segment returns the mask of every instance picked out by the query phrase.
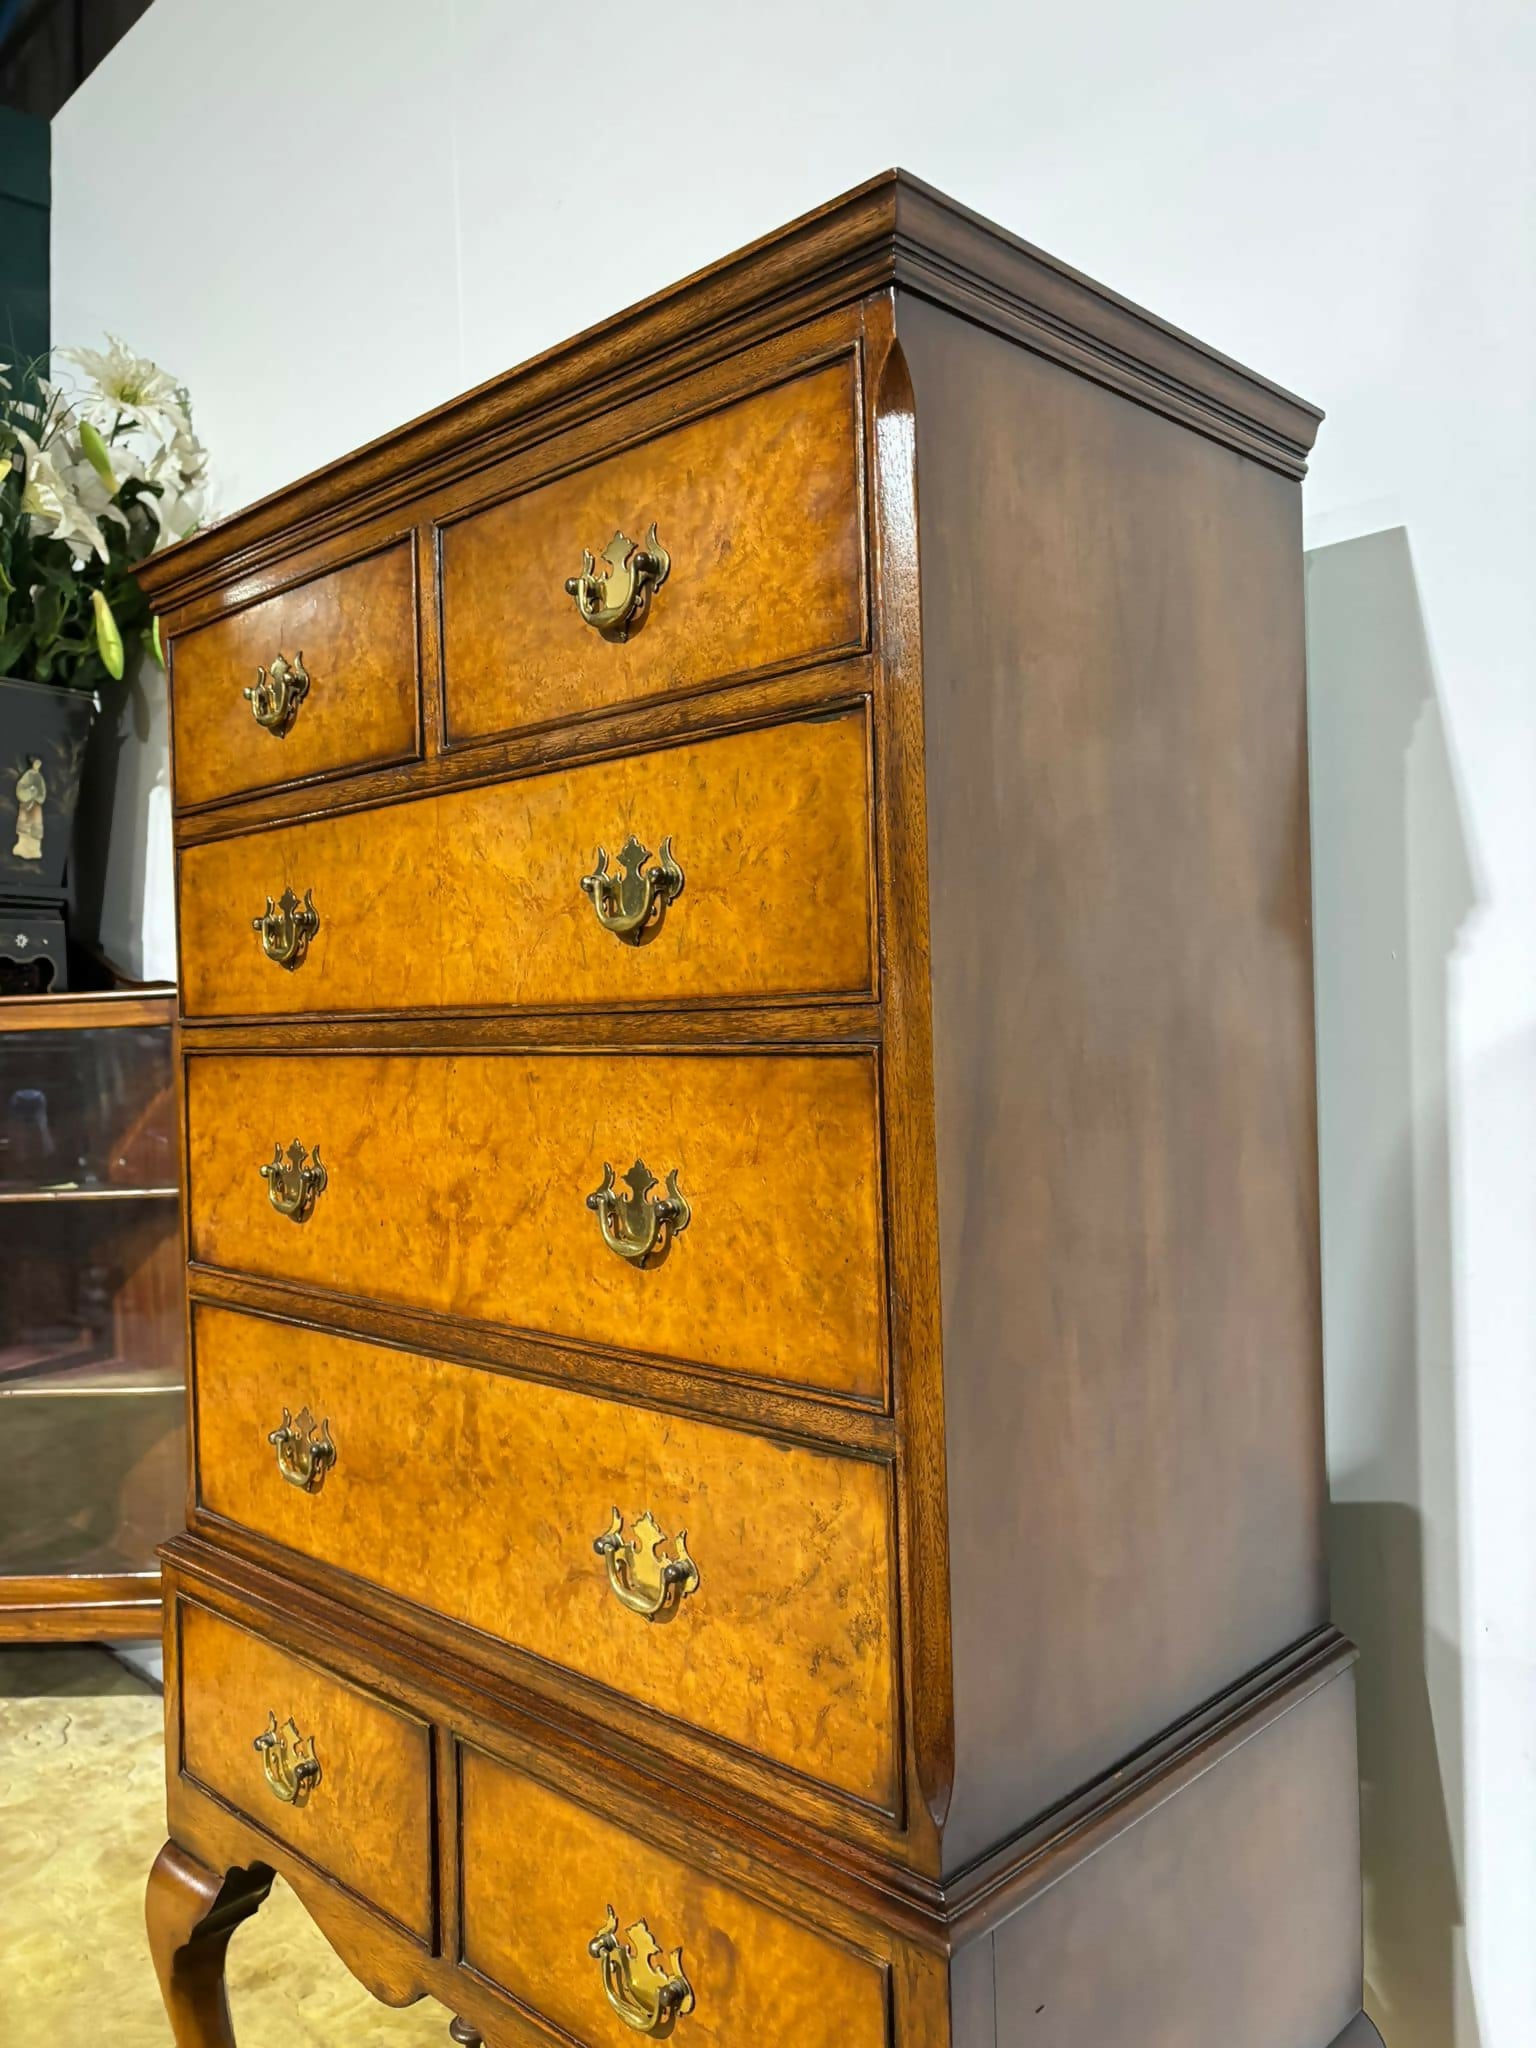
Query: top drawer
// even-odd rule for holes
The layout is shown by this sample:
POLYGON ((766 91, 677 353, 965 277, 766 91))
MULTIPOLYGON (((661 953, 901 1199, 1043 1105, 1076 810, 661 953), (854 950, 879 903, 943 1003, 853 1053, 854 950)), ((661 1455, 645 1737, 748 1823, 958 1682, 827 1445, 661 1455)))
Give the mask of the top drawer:
MULTIPOLYGON (((858 648, 865 641, 864 560, 856 361, 849 354, 598 462, 443 526, 440 536, 447 731, 452 744, 536 726, 858 648), (585 622, 565 584, 581 575, 585 550, 603 577, 623 534, 644 550, 653 522, 669 563, 665 579, 628 621, 603 630, 585 622)), ((611 580, 604 594, 615 607, 622 590, 611 580)))
POLYGON ((417 630, 411 542, 402 542, 176 636, 170 650, 175 729, 176 802, 184 808, 264 788, 413 757, 418 749, 417 630), (284 669, 302 666, 302 677, 283 702, 284 669))

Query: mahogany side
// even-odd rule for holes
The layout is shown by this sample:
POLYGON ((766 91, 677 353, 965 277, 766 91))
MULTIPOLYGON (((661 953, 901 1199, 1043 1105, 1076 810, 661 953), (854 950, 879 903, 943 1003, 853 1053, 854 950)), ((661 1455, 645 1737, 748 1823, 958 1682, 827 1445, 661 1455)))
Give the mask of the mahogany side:
POLYGON ((915 387, 933 1025, 957 1763, 943 1865, 953 1871, 1327 1617, 1299 501, 1296 484, 926 303, 900 298, 896 329, 915 387))

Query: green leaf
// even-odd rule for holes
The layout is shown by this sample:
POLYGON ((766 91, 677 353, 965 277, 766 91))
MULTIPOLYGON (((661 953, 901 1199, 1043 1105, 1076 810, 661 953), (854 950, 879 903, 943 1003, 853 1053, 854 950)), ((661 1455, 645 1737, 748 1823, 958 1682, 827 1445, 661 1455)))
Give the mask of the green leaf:
POLYGON ((96 641, 101 660, 109 675, 116 679, 123 677, 125 663, 122 637, 110 604, 102 590, 93 590, 91 595, 96 621, 96 641))
POLYGON ((151 651, 156 662, 163 670, 165 666, 165 659, 159 614, 154 614, 151 618, 149 631, 151 651))
POLYGON ((30 620, 23 619, 0 636, 0 676, 9 675, 19 663, 31 641, 33 628, 30 620))

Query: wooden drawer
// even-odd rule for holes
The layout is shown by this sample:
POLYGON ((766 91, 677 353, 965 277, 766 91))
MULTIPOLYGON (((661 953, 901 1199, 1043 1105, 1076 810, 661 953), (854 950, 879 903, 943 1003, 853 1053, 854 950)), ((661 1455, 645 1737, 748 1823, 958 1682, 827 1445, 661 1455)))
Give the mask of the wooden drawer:
POLYGON ((874 1399, 883 1391, 876 1076, 871 1055, 635 1055, 603 1054, 193 1056, 188 1063, 189 1192, 193 1259, 213 1266, 505 1325, 579 1342, 874 1399), (656 1177, 655 1201, 673 1171, 692 1218, 655 1263, 641 1267, 609 1248, 589 1200, 610 1166, 623 1175, 638 1156, 656 1177), (276 1212, 260 1169, 292 1141, 319 1151, 328 1182, 300 1223, 276 1212))
MULTIPOLYGON (((180 858, 181 941, 186 1012, 192 1016, 379 1011, 426 1007, 607 1005, 869 991, 873 973, 866 713, 855 708, 825 719, 799 722, 190 847, 180 858), (600 845, 616 878, 631 833, 643 844, 651 870, 666 839, 684 882, 636 945, 604 929, 581 878, 595 874, 600 845), (252 919, 287 890, 311 900, 320 924, 292 970, 268 958, 252 919)), ((622 901, 606 896, 606 911, 623 917, 622 901)))
POLYGON ((176 801, 183 808, 263 788, 411 758, 418 749, 417 628, 411 543, 405 541, 175 636, 170 647, 176 801), (285 730, 264 728, 244 694, 278 658, 295 665, 301 657, 308 684, 285 730))
POLYGON ((657 1978, 678 1971, 692 1997, 674 2037, 689 2048, 755 2048, 759 2042, 793 2043, 795 2048, 886 2048, 887 1980, 884 1967, 696 1868, 476 1749, 460 1748, 463 1961, 585 2048, 615 2048, 647 2029, 637 2023, 656 2006, 660 1984, 639 1966, 607 1965, 589 1949, 615 1921, 619 1941, 645 1948, 647 1930, 659 1951, 657 1978), (639 2006, 635 2021, 627 2022, 610 2002, 604 1968, 614 1968, 616 1997, 639 2006))
MULTIPOLYGON (((182 1769, 187 1776, 425 1942, 433 1932, 431 1736, 427 1724, 332 1672, 279 1648, 197 1604, 183 1600, 177 1604, 182 1769), (269 1762, 254 1745, 273 1725, 284 1732, 290 1719, 311 1749, 319 1777, 288 1804, 268 1779, 269 1762)), ((269 1761, 278 1783, 294 1789, 294 1751, 285 1745, 269 1761)))
POLYGON ((455 743, 693 690, 717 680, 803 663, 864 644, 866 615, 856 359, 847 355, 629 449, 444 526, 440 535, 447 730, 455 743), (585 624, 564 585, 581 572, 584 549, 599 557, 618 529, 643 546, 653 522, 671 565, 643 620, 622 643, 585 624))
MULTIPOLYGON (((895 1625, 889 1475, 882 1465, 206 1306, 194 1311, 200 1502, 212 1513, 603 1684, 620 1694, 890 1811, 896 1795, 895 1625), (664 1558, 684 1532, 698 1583, 652 1621, 622 1604, 594 1547, 618 1504, 627 1542, 647 1511, 665 1532, 664 1558), (322 1419, 325 1435, 305 1427, 288 1450, 288 1483, 270 1438, 286 1410, 322 1419), (308 1459, 307 1444, 331 1443, 335 1462, 308 1459), (317 1473, 315 1490, 293 1482, 317 1473)), ((656 1584, 630 1590, 654 1599, 656 1584)))

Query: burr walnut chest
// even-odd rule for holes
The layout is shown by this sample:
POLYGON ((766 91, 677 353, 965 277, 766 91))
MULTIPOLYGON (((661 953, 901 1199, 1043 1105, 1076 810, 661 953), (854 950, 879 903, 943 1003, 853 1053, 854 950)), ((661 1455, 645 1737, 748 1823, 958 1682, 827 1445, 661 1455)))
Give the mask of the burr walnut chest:
POLYGON ((227 2044, 223 1949, 281 1872, 352 1970, 384 2001, 442 2000, 459 2042, 615 2044, 638 2032, 697 2048, 1363 2048, 1352 1650, 1327 1623, 1298 495, 1316 411, 902 174, 893 173, 170 551, 142 571, 169 645, 176 803, 192 1457, 188 1530, 165 1550, 169 1838, 149 1885, 151 1944, 179 2044, 227 2044))

